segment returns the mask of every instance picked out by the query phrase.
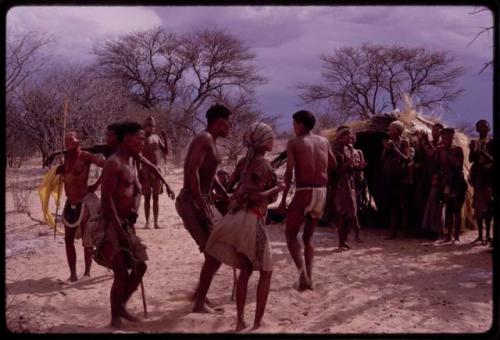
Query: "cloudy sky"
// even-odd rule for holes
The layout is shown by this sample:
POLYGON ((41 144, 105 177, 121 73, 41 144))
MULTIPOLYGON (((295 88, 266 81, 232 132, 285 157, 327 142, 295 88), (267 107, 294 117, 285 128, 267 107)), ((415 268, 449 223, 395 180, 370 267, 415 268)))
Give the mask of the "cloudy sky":
POLYGON ((467 46, 481 29, 492 25, 493 17, 489 11, 472 14, 478 7, 440 6, 367 6, 305 6, 269 7, 245 6, 203 7, 113 7, 31 6, 12 8, 7 15, 7 25, 15 31, 34 31, 44 32, 55 37, 55 41, 50 47, 50 53, 59 59, 74 62, 91 62, 93 57, 89 53, 94 44, 127 33, 160 25, 173 32, 185 32, 203 28, 213 28, 225 30, 238 36, 256 53, 256 64, 268 81, 266 85, 259 87, 257 92, 259 108, 268 115, 279 115, 282 129, 291 128, 291 114, 301 108, 294 85, 298 82, 314 82, 320 80, 321 68, 319 55, 332 52, 337 48, 345 46, 356 46, 366 42, 377 44, 401 44, 451 52, 458 63, 467 69, 459 84, 466 91, 452 106, 450 112, 433 112, 452 124, 459 122, 474 122, 482 117, 492 121, 492 69, 478 74, 484 63, 492 59, 493 34, 482 34, 473 44, 467 46))

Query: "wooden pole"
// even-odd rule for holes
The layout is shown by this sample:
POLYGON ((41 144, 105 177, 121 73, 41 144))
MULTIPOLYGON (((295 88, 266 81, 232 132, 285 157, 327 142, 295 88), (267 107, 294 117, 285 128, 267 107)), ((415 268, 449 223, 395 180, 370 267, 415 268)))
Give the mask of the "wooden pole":
POLYGON ((141 288, 141 292, 143 304, 144 312, 145 317, 147 317, 147 307, 145 293, 143 282, 142 279, 140 283, 141 288))
MULTIPOLYGON (((61 176, 59 181, 58 188, 58 198, 56 204, 55 224, 54 229, 54 240, 56 239, 57 223, 57 216, 59 211, 60 201, 60 197, 62 192, 63 172, 59 175, 61 176)), ((62 145, 62 150, 66 149, 65 148, 65 140, 66 130, 67 118, 68 106, 68 102, 67 97, 64 101, 63 118, 63 124, 62 145)), ((62 165, 65 163, 62 161, 60 161, 60 165, 62 165)), ((63 156, 64 158, 64 154, 63 152, 63 156)))

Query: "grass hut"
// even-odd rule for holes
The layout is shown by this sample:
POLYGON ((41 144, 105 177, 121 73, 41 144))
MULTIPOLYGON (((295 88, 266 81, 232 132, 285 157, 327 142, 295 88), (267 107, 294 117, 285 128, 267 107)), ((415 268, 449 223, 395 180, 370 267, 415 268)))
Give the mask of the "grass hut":
MULTIPOLYGON (((356 138, 355 147, 362 150, 368 163, 365 173, 368 185, 368 189, 375 202, 375 206, 379 202, 380 192, 383 188, 377 188, 377 181, 381 168, 381 164, 380 160, 383 147, 382 143, 384 139, 388 139, 388 127, 391 122, 395 120, 399 120, 405 124, 406 128, 404 134, 408 139, 417 131, 425 131, 430 137, 432 125, 438 121, 437 119, 425 116, 414 110, 408 99, 403 112, 396 111, 374 115, 370 119, 364 120, 353 121, 345 125, 350 126, 356 138)), ((464 174, 467 181, 470 168, 469 155, 469 146, 470 138, 462 132, 456 130, 454 138, 454 143, 462 147, 464 154, 464 174)), ((470 185, 467 190, 465 203, 462 212, 462 218, 465 222, 463 225, 469 228, 473 228, 475 224, 473 219, 472 200, 472 189, 470 185)), ((333 144, 335 140, 336 128, 322 130, 322 135, 327 137, 333 144)))

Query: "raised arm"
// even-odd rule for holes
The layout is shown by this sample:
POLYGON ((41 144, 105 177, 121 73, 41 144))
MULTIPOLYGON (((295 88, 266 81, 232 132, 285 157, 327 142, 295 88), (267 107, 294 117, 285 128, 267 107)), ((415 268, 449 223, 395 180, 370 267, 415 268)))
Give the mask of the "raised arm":
POLYGON ((92 163, 100 167, 103 167, 105 162, 105 160, 89 152, 84 151, 82 154, 88 162, 92 163))
POLYGON ((68 152, 66 151, 58 151, 54 152, 47 157, 44 164, 44 167, 47 167, 51 165, 54 159, 57 155, 65 154, 68 152))

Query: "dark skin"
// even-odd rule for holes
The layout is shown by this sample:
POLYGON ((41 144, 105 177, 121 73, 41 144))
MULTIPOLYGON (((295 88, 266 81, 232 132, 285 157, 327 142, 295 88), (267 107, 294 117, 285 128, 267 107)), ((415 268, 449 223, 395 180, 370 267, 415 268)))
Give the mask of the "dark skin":
MULTIPOLYGON (((453 170, 457 168, 462 168, 463 166, 464 157, 462 148, 453 144, 454 133, 443 133, 442 136, 443 146, 440 148, 439 157, 441 165, 441 170, 443 174, 444 198, 446 204, 450 199, 449 194, 444 187, 449 186, 448 179, 453 170)), ((461 222, 461 206, 454 210, 450 210, 447 205, 445 217, 445 228, 447 229, 448 233, 445 238, 446 243, 451 240, 451 233, 454 225, 455 231, 455 240, 458 241, 461 222)))
MULTIPOLYGON (((493 165, 493 156, 483 150, 477 150, 477 145, 478 141, 472 139, 469 146, 469 160, 471 163, 478 162, 486 167, 493 165)), ((491 243, 491 238, 490 234, 492 215, 491 213, 484 213, 483 215, 477 218, 478 233, 478 237, 472 243, 483 242, 483 220, 485 225, 486 233, 486 241, 491 243)), ((476 130, 479 134, 479 140, 483 140, 487 138, 490 130, 489 123, 485 121, 478 121, 476 124, 476 130)))
MULTIPOLYGON (((118 145, 115 132, 111 130, 107 130, 106 135, 106 144, 98 144, 87 148, 83 148, 80 150, 87 151, 93 154, 100 154, 104 155, 106 159, 116 152, 118 145)), ((175 195, 165 179, 161 174, 160 170, 140 153, 135 159, 136 163, 139 163, 147 167, 151 171, 159 178, 161 179, 163 183, 166 187, 168 196, 172 199, 175 199, 175 195)), ((67 154, 67 151, 59 151, 53 153, 47 158, 45 166, 49 166, 52 162, 55 156, 62 154, 67 154)), ((99 178, 93 185, 89 186, 90 189, 93 193, 98 188, 101 182, 101 178, 99 178)))
MULTIPOLYGON (((350 231, 351 225, 350 221, 341 213, 338 225, 338 235, 339 233, 338 241, 338 245, 339 249, 350 249, 350 247, 347 243, 347 239, 350 231)), ((355 164, 354 157, 345 162, 341 167, 338 167, 335 171, 339 174, 337 175, 342 175, 348 172, 351 172, 357 169, 363 169, 366 165, 365 160, 361 160, 355 164)), ((337 140, 338 145, 343 148, 351 143, 353 136, 352 138, 352 133, 348 132, 341 135, 337 140)), ((359 231, 355 228, 356 233, 355 237, 358 242, 359 240, 359 231)))
MULTIPOLYGON (((326 187, 328 176, 328 170, 336 167, 336 161, 326 138, 313 134, 301 123, 294 121, 293 126, 296 137, 287 143, 287 166, 285 174, 285 187, 279 209, 282 214, 286 209, 286 198, 295 172, 296 187, 326 187)), ((286 226, 286 236, 288 249, 299 272, 299 290, 312 289, 312 270, 314 251, 312 240, 314 229, 318 222, 318 218, 313 218, 309 215, 304 217, 304 211, 311 201, 312 189, 296 192, 287 211, 286 226), (304 261, 302 260, 301 249, 297 237, 300 227, 305 220, 303 236, 304 248, 304 261)))
MULTIPOLYGON (((129 235, 121 223, 137 212, 137 198, 140 193, 140 187, 135 168, 134 159, 140 152, 144 144, 144 133, 141 129, 138 133, 126 135, 117 152, 107 160, 103 170, 101 192, 101 197, 103 213, 110 222, 108 227, 115 228, 119 244, 124 247, 129 247, 129 235)), ((118 251, 113 258, 111 265, 114 275, 110 296, 111 304, 111 326, 115 328, 123 327, 121 317, 133 322, 138 320, 125 309, 125 304, 140 283, 147 267, 144 262, 136 264, 129 273, 124 252, 118 251)), ((103 255, 109 258, 114 250, 111 241, 106 241, 102 246, 103 255)), ((131 229, 135 234, 135 230, 132 224, 131 229)))
MULTIPOLYGON (((407 140, 403 140, 401 148, 395 147, 395 142, 399 141, 401 137, 402 132, 396 128, 391 126, 388 133, 390 139, 383 141, 383 149, 381 157, 381 163, 385 162, 390 153, 394 153, 402 162, 410 162, 410 146, 407 140)), ((396 232, 398 221, 398 216, 399 212, 394 209, 391 209, 390 214, 390 225, 391 233, 386 239, 392 239, 396 238, 396 232)), ((407 212, 405 208, 401 211, 403 222, 403 228, 405 228, 407 219, 407 212)))
MULTIPOLYGON (((104 160, 80 149, 79 142, 74 134, 68 134, 65 138, 65 145, 67 149, 64 163, 62 166, 64 187, 67 198, 71 204, 75 204, 79 202, 90 192, 94 191, 93 187, 87 185, 91 163, 101 167, 104 165, 104 160)), ((70 276, 69 281, 73 282, 78 280, 76 272, 76 250, 74 245, 76 230, 78 228, 72 228, 65 226, 65 245, 67 258, 70 271, 70 276)), ((84 276, 90 276, 90 271, 92 260, 92 247, 84 247, 85 269, 84 276)), ((89 214, 85 206, 83 206, 84 212, 83 218, 81 224, 82 235, 87 225, 89 214)))
MULTIPOLYGON (((237 322, 235 331, 238 332, 246 328, 247 326, 244 320, 244 311, 246 300, 249 279, 253 271, 252 264, 245 255, 240 255, 240 261, 245 264, 240 273, 237 284, 236 293, 237 315, 237 322)), ((269 293, 272 273, 272 271, 267 271, 261 270, 257 287, 256 309, 254 323, 252 329, 257 329, 261 327, 261 323, 269 293)), ((265 198, 269 199, 285 188, 285 184, 280 181, 277 185, 265 191, 257 192, 252 193, 249 198, 250 201, 260 201, 265 198)), ((273 143, 273 139, 270 139, 268 143, 256 150, 255 155, 257 157, 265 154, 265 152, 272 150, 273 143)))
MULTIPOLYGON (((161 131, 162 138, 154 133, 156 126, 154 120, 147 120, 144 127, 146 136, 145 145, 141 155, 157 167, 162 153, 166 156, 168 153, 168 147, 166 141, 166 135, 165 131, 161 131)), ((159 208, 159 194, 148 191, 144 193, 144 207, 146 222, 145 229, 149 228, 150 204, 151 196, 153 200, 153 207, 154 227, 159 228, 158 222, 159 208)), ((167 185, 167 191, 170 197, 169 187, 167 185)))
MULTIPOLYGON (((213 216, 210 208, 203 198, 211 194, 213 185, 218 185, 217 190, 227 199, 227 194, 224 188, 219 182, 214 179, 217 168, 220 162, 220 158, 216 145, 217 138, 228 136, 231 125, 229 118, 219 117, 209 124, 206 130, 195 136, 191 142, 187 151, 184 166, 184 181, 183 188, 190 192, 207 225, 211 225, 213 216)), ((206 305, 206 296, 212 280, 213 276, 220 266, 220 262, 208 254, 204 253, 205 260, 200 273, 199 285, 195 293, 195 300, 193 312, 200 313, 209 313, 214 311, 206 305)))

